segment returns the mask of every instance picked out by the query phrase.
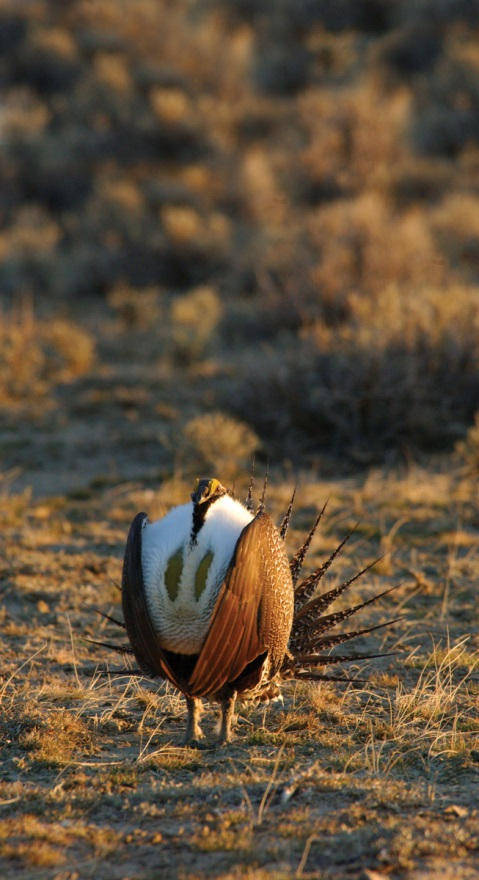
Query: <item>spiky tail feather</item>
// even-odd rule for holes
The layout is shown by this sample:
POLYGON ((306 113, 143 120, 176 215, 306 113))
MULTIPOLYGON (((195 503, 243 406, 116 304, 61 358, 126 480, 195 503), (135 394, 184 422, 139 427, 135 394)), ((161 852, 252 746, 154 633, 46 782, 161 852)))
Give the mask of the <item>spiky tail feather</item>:
POLYGON ((305 540, 292 559, 290 563, 290 567, 293 583, 295 586, 313 537, 317 529, 328 504, 328 498, 316 518, 316 519, 310 531, 305 540))
POLYGON ((296 487, 295 485, 287 510, 284 515, 281 523, 279 527, 280 535, 283 540, 285 539, 288 530, 293 508, 296 492, 296 487))
POLYGON ((269 474, 269 461, 267 461, 266 466, 263 485, 262 492, 259 504, 256 512, 257 514, 263 511, 265 508, 266 490, 267 490, 269 474))
MULTIPOLYGON (((321 566, 318 567, 313 573, 303 580, 295 588, 295 611, 305 608, 304 607, 313 594, 320 581, 326 573, 335 559, 341 552, 343 548, 352 535, 355 529, 348 533, 321 566)), ((356 577, 360 577, 359 573, 356 577)))
MULTIPOLYGON (((282 678, 316 681, 344 681, 359 682, 359 679, 342 678, 326 675, 318 669, 338 663, 368 660, 385 656, 390 656, 391 652, 381 653, 338 655, 331 655, 323 652, 336 646, 396 622, 399 618, 365 628, 335 635, 325 635, 328 631, 366 606, 373 603, 398 587, 394 587, 380 593, 368 600, 339 612, 326 615, 322 614, 331 604, 337 598, 357 580, 381 560, 376 560, 336 587, 311 599, 321 580, 335 559, 341 552, 357 526, 342 540, 325 561, 314 572, 297 584, 298 578, 312 539, 326 508, 327 501, 321 510, 304 542, 291 560, 290 566, 295 588, 295 608, 292 628, 288 648, 280 673, 282 678)), ((294 494, 281 525, 281 532, 285 523, 289 524, 294 498, 294 494)))
POLYGON ((134 651, 130 646, 115 644, 83 637, 83 640, 91 644, 105 648, 114 651, 118 653, 129 655, 134 655, 134 651))
POLYGON ((110 615, 95 607, 90 608, 95 613, 107 620, 124 629, 126 629, 126 625, 116 617, 110 615))

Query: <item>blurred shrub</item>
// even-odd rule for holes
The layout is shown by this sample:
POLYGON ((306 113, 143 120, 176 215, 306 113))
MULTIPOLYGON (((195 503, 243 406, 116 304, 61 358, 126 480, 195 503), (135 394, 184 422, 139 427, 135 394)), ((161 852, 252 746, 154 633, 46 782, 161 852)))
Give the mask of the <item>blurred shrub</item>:
POLYGON ((75 43, 71 34, 66 30, 58 28, 51 28, 34 32, 29 41, 23 44, 16 54, 14 62, 11 68, 13 79, 20 82, 27 82, 41 93, 45 94, 69 91, 81 72, 81 65, 78 57, 75 43))
POLYGON ((58 241, 60 230, 48 213, 32 206, 19 209, 16 213, 14 222, 0 233, 0 260, 5 260, 19 258, 27 259, 32 256, 53 250, 58 241))
POLYGON ((38 134, 44 130, 49 120, 48 108, 32 91, 24 87, 16 87, 11 89, 5 98, 2 109, 2 131, 4 139, 7 143, 25 139, 38 134))
POLYGON ((92 366, 94 354, 93 340, 87 332, 71 322, 58 319, 50 320, 36 320, 29 305, 14 309, 11 313, 0 315, 0 407, 27 404, 34 406, 37 401, 44 400, 57 384, 70 382, 87 372, 92 366))
POLYGON ((429 72, 440 56, 442 46, 441 35, 437 28, 430 24, 420 22, 415 25, 411 25, 395 31, 385 39, 380 47, 379 56, 397 75, 405 77, 429 72))
POLYGON ((467 433, 465 440, 461 441, 457 444, 457 451, 464 462, 468 471, 475 475, 479 474, 479 412, 476 413, 474 423, 467 433))
POLYGON ((99 82, 119 93, 127 93, 130 91, 132 84, 127 58, 120 54, 104 53, 99 52, 95 58, 95 72, 99 82))
POLYGON ((44 357, 44 374, 47 381, 56 384, 71 381, 89 371, 93 363, 94 345, 92 337, 84 330, 70 321, 58 319, 42 322, 39 326, 39 335, 44 357))
POLYGON ((275 43, 259 47, 256 56, 253 75, 255 84, 259 91, 270 95, 294 94, 304 87, 308 83, 311 60, 311 54, 301 45, 290 40, 286 43, 275 43))
POLYGON ((444 277, 444 266, 427 217, 424 213, 412 211, 399 215, 392 214, 384 198, 372 192, 353 201, 337 203, 322 208, 310 220, 311 239, 320 257, 312 273, 312 278, 321 296, 327 301, 344 303, 350 292, 362 291, 365 295, 378 294, 390 284, 415 287, 441 283, 444 277))
POLYGON ((125 284, 119 284, 108 293, 108 302, 115 310, 120 318, 125 329, 155 330, 161 316, 160 294, 157 288, 151 288, 135 289, 125 284))
POLYGON ((443 160, 407 158, 405 160, 396 164, 391 170, 389 182, 389 190, 396 208, 402 209, 416 207, 422 204, 433 204, 444 196, 450 187, 451 180, 449 164, 443 160))
POLYGON ((458 21, 476 25, 479 15, 479 0, 404 0, 399 4, 397 4, 396 15, 400 20, 408 22, 414 19, 445 25, 458 21))
POLYGON ((27 23, 24 17, 3 8, 0 12, 0 52, 12 51, 17 49, 19 44, 25 38, 27 31, 27 23))
POLYGON ((264 26, 267 22, 273 32, 304 32, 315 25, 322 25, 325 30, 336 32, 357 28, 368 33, 379 33, 391 23, 393 12, 391 0, 316 0, 269 0, 259 3, 254 0, 216 0, 216 5, 230 10, 240 17, 254 22, 256 20, 264 26))
POLYGON ((162 214, 162 221, 167 235, 175 244, 187 244, 194 243, 201 235, 203 224, 202 220, 196 211, 192 207, 178 206, 172 206, 163 209, 162 214))
POLYGON ((152 107, 158 118, 167 124, 176 124, 188 118, 191 112, 191 104, 185 92, 177 87, 171 87, 167 88, 158 86, 151 91, 150 99, 152 107))
POLYGON ((48 131, 35 136, 23 138, 20 133, 7 144, 7 154, 13 164, 14 178, 19 202, 32 201, 39 203, 56 216, 65 209, 77 208, 83 203, 89 192, 92 184, 92 179, 89 169, 86 145, 81 136, 71 131, 62 135, 48 131))
POLYGON ((458 63, 454 58, 443 59, 436 76, 422 80, 415 97, 416 111, 412 129, 413 141, 419 152, 435 156, 456 157, 468 142, 479 142, 479 84, 477 68, 462 61, 458 63))
POLYGON ((432 227, 441 246, 443 252, 453 266, 463 270, 464 276, 470 275, 472 281, 479 281, 479 196, 467 193, 463 194, 455 193, 444 198, 432 214, 432 227))
POLYGON ((249 471, 252 453, 260 446, 258 438, 248 425, 219 412, 214 412, 191 419, 185 426, 184 433, 190 447, 189 453, 196 457, 199 466, 220 479, 229 480, 239 475, 245 470, 249 471))
POLYGON ((184 295, 176 297, 171 306, 170 314, 171 322, 171 332, 175 355, 181 361, 186 363, 204 355, 222 314, 222 308, 220 300, 215 290, 210 287, 198 287, 184 295))
MULTIPOLYGON (((378 195, 383 191, 391 173, 398 163, 404 161, 408 154, 405 136, 411 113, 411 96, 406 90, 400 89, 388 94, 376 76, 364 76, 359 83, 337 90, 317 88, 306 89, 298 100, 298 112, 301 123, 309 134, 308 141, 297 158, 296 166, 309 176, 313 186, 325 185, 334 196, 378 195)), ((296 176, 297 170, 291 162, 291 173, 296 176)))
POLYGON ((248 419, 264 439, 278 448, 293 454, 298 450, 341 452, 358 460, 371 460, 387 450, 407 449, 410 445, 438 449, 451 444, 462 432, 479 406, 479 289, 425 290, 418 296, 401 294, 396 288, 390 288, 373 299, 352 296, 349 302, 349 320, 338 327, 330 328, 321 321, 307 328, 300 339, 291 338, 282 351, 260 350, 242 363, 241 379, 224 400, 232 411, 248 419))

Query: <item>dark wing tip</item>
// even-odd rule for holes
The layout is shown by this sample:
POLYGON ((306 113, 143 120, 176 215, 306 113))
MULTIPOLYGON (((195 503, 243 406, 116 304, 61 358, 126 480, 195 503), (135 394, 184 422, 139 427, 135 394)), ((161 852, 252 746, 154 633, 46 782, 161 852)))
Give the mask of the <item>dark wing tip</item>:
POLYGON ((138 664, 149 675, 167 678, 181 691, 182 685, 162 650, 150 618, 146 600, 141 558, 142 540, 141 531, 148 521, 148 517, 144 512, 140 512, 134 518, 130 527, 125 550, 122 579, 122 599, 123 613, 128 637, 138 664))

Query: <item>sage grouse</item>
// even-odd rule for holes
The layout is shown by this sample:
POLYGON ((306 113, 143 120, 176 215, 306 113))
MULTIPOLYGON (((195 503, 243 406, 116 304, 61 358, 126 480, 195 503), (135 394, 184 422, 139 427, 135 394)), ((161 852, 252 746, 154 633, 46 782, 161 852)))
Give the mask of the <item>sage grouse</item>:
POLYGON ((146 514, 138 513, 131 524, 125 552, 122 583, 123 616, 131 647, 98 643, 135 656, 140 670, 120 670, 132 674, 141 674, 166 679, 185 695, 188 709, 186 743, 195 744, 203 736, 199 724, 202 697, 222 704, 220 743, 229 741, 236 696, 246 699, 268 699, 278 695, 281 679, 326 680, 350 680, 322 674, 321 667, 343 661, 364 659, 379 654, 336 656, 326 652, 331 648, 380 627, 373 626, 357 631, 326 636, 325 632, 384 594, 343 611, 324 615, 326 609, 365 569, 339 586, 311 599, 318 583, 346 542, 349 534, 317 570, 297 584, 304 558, 325 508, 320 512, 306 540, 289 563, 284 545, 295 494, 278 530, 264 508, 264 493, 256 513, 251 510, 251 489, 246 507, 231 496, 216 478, 198 480, 190 502, 172 509, 164 518, 150 524, 146 514))

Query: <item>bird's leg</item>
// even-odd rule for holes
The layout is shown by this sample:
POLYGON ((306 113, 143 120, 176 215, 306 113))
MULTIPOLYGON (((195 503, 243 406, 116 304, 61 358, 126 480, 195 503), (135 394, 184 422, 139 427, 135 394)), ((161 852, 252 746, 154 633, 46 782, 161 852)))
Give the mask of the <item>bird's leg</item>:
POLYGON ((198 744, 199 740, 203 738, 203 734, 199 723, 199 719, 201 714, 202 704, 200 699, 186 696, 187 707, 188 711, 187 726, 184 744, 193 746, 198 744))
POLYGON ((234 713, 234 708, 237 694, 235 690, 233 694, 226 698, 221 703, 222 713, 219 740, 219 744, 225 744, 229 742, 231 738, 231 725, 234 713))

